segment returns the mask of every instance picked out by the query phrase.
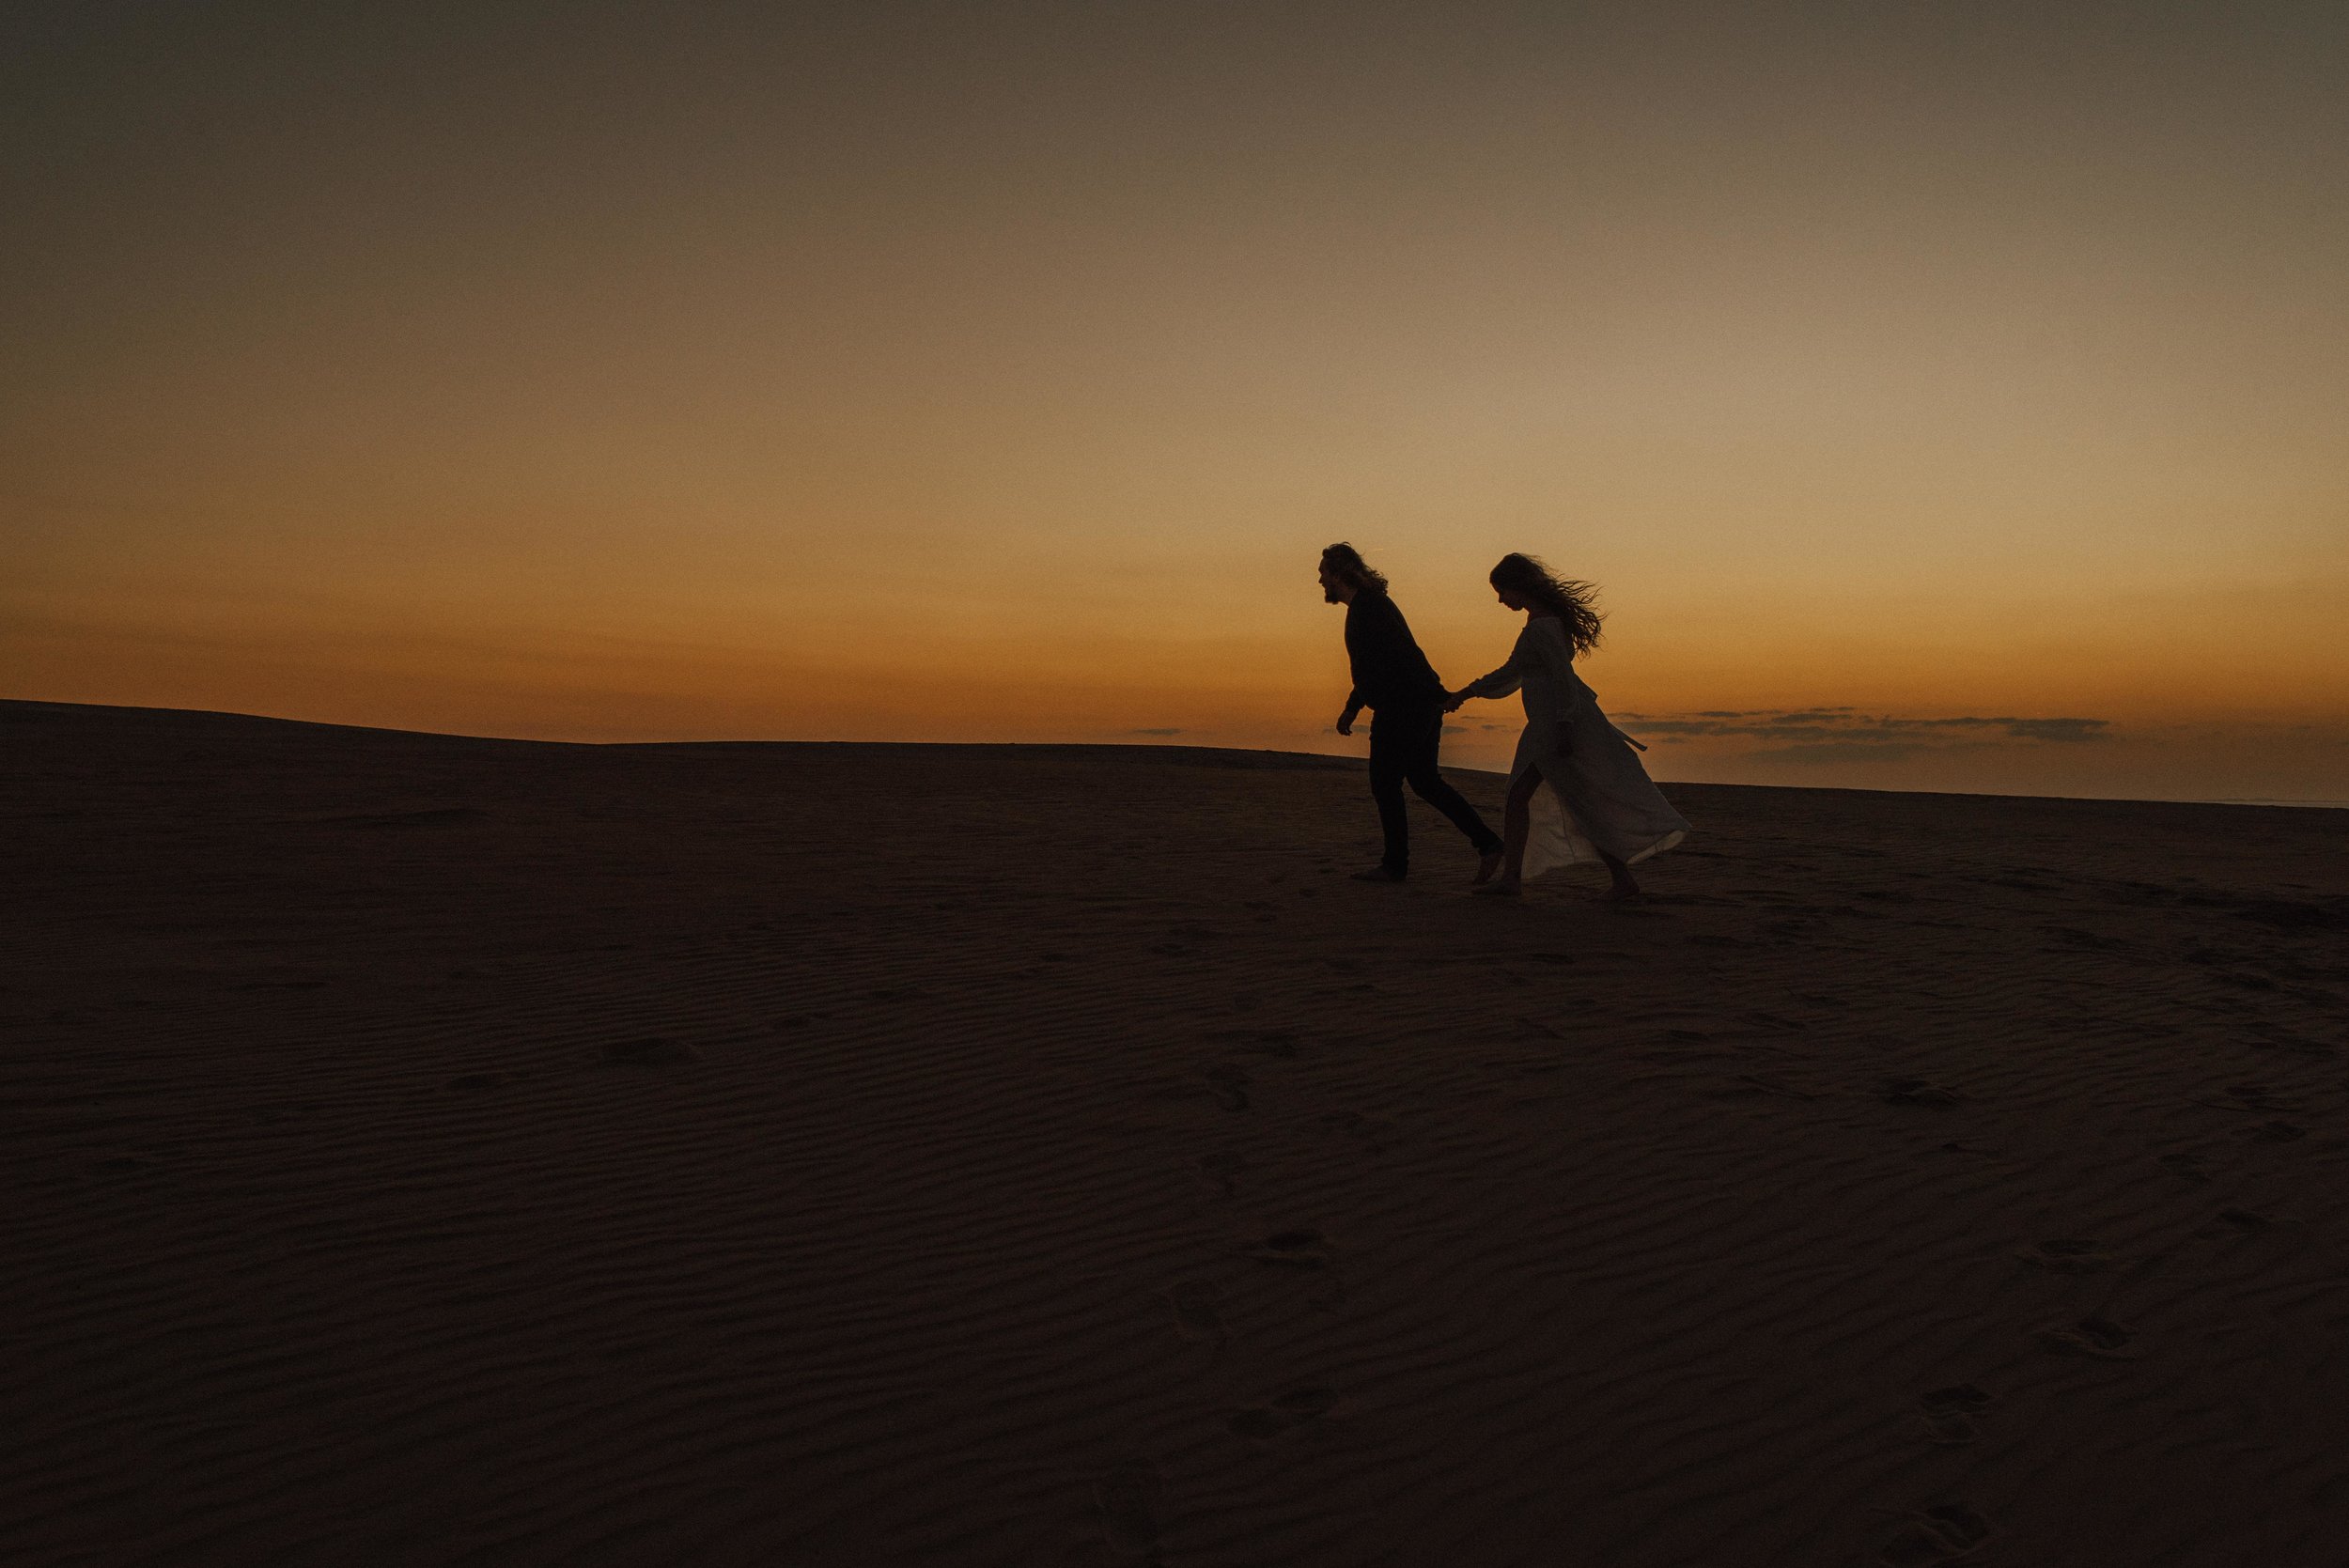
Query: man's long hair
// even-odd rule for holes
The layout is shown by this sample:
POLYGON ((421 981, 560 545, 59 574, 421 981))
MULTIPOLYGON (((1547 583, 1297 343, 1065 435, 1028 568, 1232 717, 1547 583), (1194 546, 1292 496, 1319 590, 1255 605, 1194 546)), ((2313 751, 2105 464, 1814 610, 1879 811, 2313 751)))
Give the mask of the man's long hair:
POLYGON ((1596 647, 1601 638, 1602 614, 1595 606, 1597 589, 1591 582, 1560 577, 1537 558, 1514 552, 1504 556, 1491 571, 1489 581, 1496 589, 1505 589, 1548 610, 1559 618, 1575 655, 1579 657, 1596 647))
POLYGON ((1387 592, 1389 584, 1386 578, 1369 566, 1359 551, 1349 543, 1341 541, 1328 546, 1321 553, 1321 565, 1357 591, 1387 592))

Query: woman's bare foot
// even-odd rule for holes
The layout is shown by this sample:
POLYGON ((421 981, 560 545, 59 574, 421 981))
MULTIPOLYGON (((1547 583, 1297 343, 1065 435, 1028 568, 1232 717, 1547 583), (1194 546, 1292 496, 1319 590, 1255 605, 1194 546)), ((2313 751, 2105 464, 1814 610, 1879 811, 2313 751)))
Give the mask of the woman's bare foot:
POLYGON ((1641 888, 1631 875, 1626 862, 1603 852, 1599 856, 1610 875, 1611 886, 1605 898, 1610 902, 1622 902, 1636 899, 1641 895, 1641 888))
POLYGON ((1482 856, 1477 875, 1472 878, 1472 885, 1479 886, 1488 883, 1500 874, 1505 862, 1505 850, 1497 848, 1482 856))
POLYGON ((1472 886, 1472 891, 1475 894, 1512 897, 1522 895, 1522 882, 1518 878, 1505 876, 1472 886))

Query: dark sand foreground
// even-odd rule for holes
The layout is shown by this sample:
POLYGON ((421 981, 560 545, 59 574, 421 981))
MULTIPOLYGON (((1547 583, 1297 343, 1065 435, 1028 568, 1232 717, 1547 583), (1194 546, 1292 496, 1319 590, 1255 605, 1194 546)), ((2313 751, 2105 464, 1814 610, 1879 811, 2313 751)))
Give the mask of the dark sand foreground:
POLYGON ((11 1563, 1333 1565, 2334 1564, 2349 1559, 2348 816, 2277 809, 1671 786, 1696 833, 1642 872, 1657 899, 1619 912, 1568 882, 1516 907, 1464 896, 1468 851, 1430 812, 1418 818, 1423 879, 1398 890, 1346 881, 1376 846, 1359 767, 1327 759, 1160 749, 713 745, 590 747, 447 738, 171 712, 0 704, 9 916, 0 971, 9 1202, 0 1559, 11 1563))

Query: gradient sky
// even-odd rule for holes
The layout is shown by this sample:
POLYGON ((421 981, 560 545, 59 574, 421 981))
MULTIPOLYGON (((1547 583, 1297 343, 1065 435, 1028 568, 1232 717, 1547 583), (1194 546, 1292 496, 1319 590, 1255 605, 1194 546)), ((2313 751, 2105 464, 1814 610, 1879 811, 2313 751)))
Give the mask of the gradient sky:
MULTIPOLYGON (((298 6, 19 5, 0 13, 0 193, 11 220, 0 267, 0 693, 559 738, 1143 739, 1360 752, 1329 731, 1346 687, 1338 618, 1313 584, 1317 548, 1348 537, 1383 567, 1439 668, 1456 683, 1501 660, 1515 629, 1482 577, 1511 548, 1599 582, 1613 620, 1588 675, 1665 778, 2111 795, 2349 800, 2349 7, 2308 5, 1022 5, 800 7, 308 3, 298 6)), ((1517 726, 1514 703, 1465 709, 1449 758, 1497 766, 1517 726)))

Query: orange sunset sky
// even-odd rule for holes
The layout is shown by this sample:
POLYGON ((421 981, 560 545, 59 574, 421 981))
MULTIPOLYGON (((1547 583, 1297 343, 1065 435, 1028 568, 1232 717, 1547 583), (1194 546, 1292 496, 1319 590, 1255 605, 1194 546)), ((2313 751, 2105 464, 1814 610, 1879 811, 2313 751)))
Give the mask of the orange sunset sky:
MULTIPOLYGON (((2126 796, 2349 799, 2349 10, 2338 5, 1019 5, 803 7, 480 4, 10 7, 0 31, 8 228, 0 289, 0 694, 528 737, 1176 741, 1360 753, 1330 729, 1346 688, 1339 619, 1314 584, 1318 547, 1347 537, 1388 573, 1429 655, 1455 684, 1501 662, 1516 629, 1482 580, 1514 548, 1602 584, 1610 633, 1586 673, 1663 779, 2126 796)), ((1499 767, 1519 721, 1513 702, 1465 708, 1447 759, 1499 767)))

